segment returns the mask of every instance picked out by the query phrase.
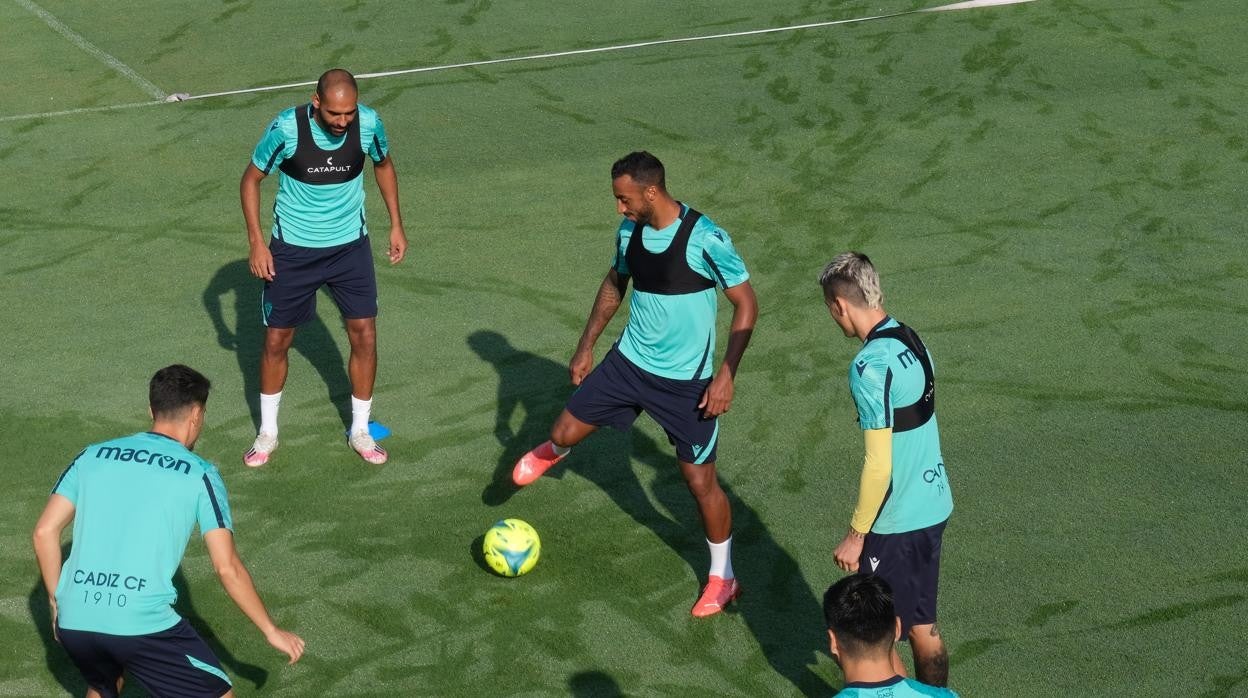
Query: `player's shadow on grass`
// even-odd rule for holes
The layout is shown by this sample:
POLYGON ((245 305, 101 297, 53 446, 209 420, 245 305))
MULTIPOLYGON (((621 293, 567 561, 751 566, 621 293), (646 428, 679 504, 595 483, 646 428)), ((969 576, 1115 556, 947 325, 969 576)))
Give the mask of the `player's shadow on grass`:
MULTIPOLYGON (((215 330, 219 346, 235 353, 242 379, 244 392, 253 424, 258 430, 259 424, 259 360, 264 340, 265 328, 262 321, 260 298, 263 282, 251 275, 247 258, 223 265, 211 279, 203 294, 203 303, 215 330), (234 303, 233 316, 236 327, 230 328, 223 310, 222 297, 232 294, 234 303)), ((351 387, 342 354, 325 324, 317 315, 296 330, 293 348, 310 362, 321 377, 345 427, 351 423, 350 405, 351 387)))
MULTIPOLYGON (((736 608, 756 638, 773 669, 807 696, 831 695, 831 686, 809 668, 827 645, 821 605, 794 559, 778 544, 754 511, 736 495, 721 472, 720 482, 731 503, 734 520, 733 568, 745 592, 736 608)), ((709 556, 696 506, 682 478, 671 445, 659 443, 636 429, 624 434, 604 428, 579 444, 569 458, 543 476, 557 478, 571 470, 599 486, 633 520, 649 529, 687 562, 704 584, 709 556), (672 518, 661 512, 646 494, 631 465, 632 458, 655 470, 653 498, 672 518)), ((468 346, 497 371, 499 378, 494 433, 502 448, 493 476, 481 495, 485 505, 500 506, 519 490, 510 479, 515 462, 526 451, 549 438, 549 429, 562 410, 571 391, 567 367, 543 357, 514 348, 502 334, 481 330, 467 337, 468 346), (524 414, 517 428, 511 426, 516 412, 524 414)), ((692 607, 695 592, 691 588, 689 602, 692 607)))
POLYGON ((600 671, 585 671, 576 673, 569 681, 569 694, 575 698, 623 698, 624 694, 612 676, 600 671))
MULTIPOLYGON (((84 695, 88 688, 81 675, 55 637, 47 594, 41 578, 37 578, 28 598, 28 607, 45 649, 45 660, 48 671, 58 682, 67 695, 77 696, 84 695)), ((71 545, 67 543, 62 546, 62 559, 67 559, 71 545)))
MULTIPOLYGON (((47 668, 67 694, 76 696, 85 694, 87 687, 80 673, 54 635, 50 609, 42 580, 37 579, 29 596, 29 609, 44 646, 47 668)), ((238 659, 222 645, 208 624, 195 611, 184 576, 180 567, 172 580, 179 598, 174 607, 180 616, 188 620, 216 655, 237 686, 239 678, 248 681, 258 690, 267 682, 268 671, 262 667, 245 663, 238 659)), ((148 694, 127 674, 122 696, 143 696, 148 694)), ((62 546, 62 559, 68 559, 70 543, 62 546)))

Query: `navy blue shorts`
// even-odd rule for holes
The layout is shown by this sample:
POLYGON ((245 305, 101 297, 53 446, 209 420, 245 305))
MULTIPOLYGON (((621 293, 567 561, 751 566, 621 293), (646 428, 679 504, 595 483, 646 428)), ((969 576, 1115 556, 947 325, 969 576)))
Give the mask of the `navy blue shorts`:
POLYGON ((58 628, 60 642, 89 685, 105 698, 118 697, 117 680, 127 671, 153 696, 218 698, 231 690, 231 684, 217 657, 188 622, 183 619, 167 630, 146 635, 128 636, 58 628))
POLYGON ((610 426, 620 429, 628 429, 642 411, 647 412, 664 430, 670 442, 675 445, 678 459, 683 462, 698 464, 715 462, 718 439, 718 418, 704 418, 698 406, 711 379, 683 380, 660 377, 639 368, 625 357, 613 346, 601 363, 583 380, 565 408, 580 421, 596 426, 610 426))
POLYGON ((373 259, 368 236, 343 245, 325 248, 309 248, 289 244, 277 238, 272 239, 270 245, 275 274, 273 280, 265 282, 262 297, 263 324, 276 328, 293 328, 309 320, 315 315, 317 293, 322 286, 327 286, 344 319, 372 318, 377 316, 377 289, 373 259))
POLYGON ((926 528, 895 534, 867 533, 858 569, 860 574, 877 574, 892 587, 896 612, 901 619, 903 640, 913 626, 936 623, 938 581, 943 532, 947 521, 926 528))

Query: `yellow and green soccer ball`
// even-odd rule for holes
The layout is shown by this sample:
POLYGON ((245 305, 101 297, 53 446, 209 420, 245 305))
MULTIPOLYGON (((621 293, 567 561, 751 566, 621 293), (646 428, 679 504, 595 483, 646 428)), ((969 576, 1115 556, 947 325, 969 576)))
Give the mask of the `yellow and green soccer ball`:
POLYGON ((486 564, 496 573, 505 577, 516 577, 529 572, 538 562, 541 544, 537 532, 527 523, 519 519, 509 518, 497 522, 484 534, 483 551, 486 564))

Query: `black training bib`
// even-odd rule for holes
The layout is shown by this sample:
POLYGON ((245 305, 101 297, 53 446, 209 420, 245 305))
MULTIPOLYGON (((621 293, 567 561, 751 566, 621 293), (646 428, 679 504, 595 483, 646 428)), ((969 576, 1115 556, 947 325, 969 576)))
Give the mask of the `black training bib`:
POLYGON ((309 115, 312 107, 309 103, 296 109, 295 114, 298 131, 297 147, 294 155, 281 163, 279 169, 288 176, 301 182, 314 185, 337 184, 348 182, 362 175, 366 155, 362 147, 358 113, 349 126, 343 144, 335 150, 324 150, 318 147, 312 135, 309 115))
POLYGON ((688 206, 678 229, 670 244, 663 252, 655 253, 646 250, 642 240, 644 223, 636 222, 625 253, 625 259, 636 290, 654 294, 673 295, 696 293, 715 287, 715 282, 702 276, 690 268, 686 259, 687 249, 693 227, 703 215, 688 206))

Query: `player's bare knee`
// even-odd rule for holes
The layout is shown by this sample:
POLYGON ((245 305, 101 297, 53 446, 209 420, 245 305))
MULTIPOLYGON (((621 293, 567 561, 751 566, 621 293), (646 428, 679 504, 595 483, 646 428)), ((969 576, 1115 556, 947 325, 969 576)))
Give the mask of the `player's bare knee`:
POLYGON ((719 489, 718 481, 713 468, 696 466, 682 468, 688 489, 695 498, 700 499, 715 496, 719 489))
POLYGON ((357 350, 371 350, 375 348, 376 340, 376 328, 374 323, 366 323, 362 322, 348 321, 347 326, 347 330, 349 341, 353 349, 357 350))
POLYGON ((276 359, 284 358, 293 342, 294 335, 293 331, 271 331, 266 333, 263 346, 263 350, 267 358, 276 359))

